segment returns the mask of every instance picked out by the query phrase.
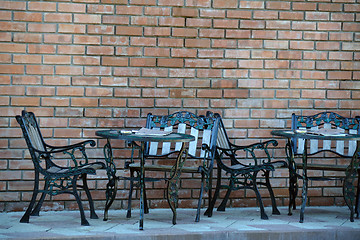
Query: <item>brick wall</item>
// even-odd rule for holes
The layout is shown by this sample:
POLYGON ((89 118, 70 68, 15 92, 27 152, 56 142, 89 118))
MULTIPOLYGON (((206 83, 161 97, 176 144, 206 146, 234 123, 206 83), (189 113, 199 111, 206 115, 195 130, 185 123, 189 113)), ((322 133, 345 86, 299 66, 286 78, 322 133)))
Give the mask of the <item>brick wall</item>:
MULTIPOLYGON (((292 112, 308 114, 326 110, 334 111, 346 116, 360 115, 360 22, 360 5, 358 0, 260 1, 222 0, 124 0, 7 1, 0 1, 0 207, 0 211, 23 210, 27 205, 31 195, 33 173, 30 159, 14 116, 24 109, 35 112, 46 137, 53 143, 62 144, 95 137, 95 130, 122 127, 135 128, 144 125, 145 117, 148 112, 164 114, 186 109, 199 113, 211 110, 222 114, 231 137, 237 138, 236 143, 245 144, 261 139, 271 138, 270 131, 275 128, 289 127, 289 120, 292 112)), ((341 195, 341 182, 331 186, 321 183, 311 185, 309 195, 311 204, 344 204, 341 195)), ((180 207, 195 207, 198 190, 190 187, 200 184, 187 176, 180 194, 180 207)), ((287 205, 287 170, 275 171, 273 182, 279 205, 287 205)), ((103 208, 106 176, 102 171, 90 180, 97 208, 103 208)), ((55 202, 47 201, 48 209, 77 208, 72 197, 59 196, 55 202)), ((152 207, 166 207, 161 184, 157 184, 158 189, 148 191, 152 207)), ((233 193, 232 206, 252 206, 256 204, 253 193, 246 192, 247 201, 243 201, 243 192, 233 193)), ((119 140, 115 145, 118 166, 123 166, 123 161, 130 153, 119 140)), ((126 205, 126 190, 119 190, 114 206, 121 209, 126 205)), ((97 139, 98 147, 90 151, 91 158, 103 158, 102 149, 104 142, 97 139)), ((274 151, 276 157, 284 158, 284 141, 280 139, 280 146, 274 151)), ((120 182, 120 188, 127 188, 126 183, 120 182)), ((264 191, 265 203, 270 203, 264 191)))

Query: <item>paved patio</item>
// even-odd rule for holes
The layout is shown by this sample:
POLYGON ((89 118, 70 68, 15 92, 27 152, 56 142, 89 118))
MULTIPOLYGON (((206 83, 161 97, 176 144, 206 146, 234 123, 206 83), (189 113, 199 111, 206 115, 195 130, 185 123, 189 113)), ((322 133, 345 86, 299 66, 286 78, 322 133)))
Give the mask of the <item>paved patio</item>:
POLYGON ((173 240, 194 239, 198 240, 227 239, 269 239, 304 239, 308 240, 313 239, 317 240, 360 239, 360 220, 356 218, 354 223, 349 221, 349 211, 347 207, 307 207, 305 214, 305 223, 299 223, 299 210, 295 211, 293 216, 288 216, 286 207, 280 207, 281 216, 271 215, 271 208, 265 208, 270 220, 260 220, 258 208, 230 208, 225 212, 215 212, 211 219, 203 215, 199 223, 194 223, 195 209, 178 209, 177 225, 170 224, 172 215, 170 209, 151 209, 149 214, 145 215, 144 227, 143 231, 138 230, 138 209, 133 210, 133 215, 132 219, 126 219, 126 210, 115 210, 109 211, 109 220, 104 222, 102 211, 97 211, 100 218, 96 220, 88 219, 91 226, 80 226, 79 211, 41 212, 39 217, 32 217, 29 224, 18 222, 24 212, 0 213, 0 239, 116 239, 137 240, 150 239, 173 240))

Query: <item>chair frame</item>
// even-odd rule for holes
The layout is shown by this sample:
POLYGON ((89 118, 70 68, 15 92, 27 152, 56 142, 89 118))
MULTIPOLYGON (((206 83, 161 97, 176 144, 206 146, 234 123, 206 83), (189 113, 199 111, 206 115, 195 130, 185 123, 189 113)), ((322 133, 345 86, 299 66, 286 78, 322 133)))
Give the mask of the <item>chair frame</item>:
MULTIPOLYGON (((307 191, 307 184, 308 180, 334 180, 339 179, 343 181, 343 187, 345 202, 351 211, 349 220, 354 221, 354 212, 359 218, 360 173, 359 164, 360 158, 355 156, 354 152, 359 151, 356 147, 356 143, 349 142, 349 147, 347 155, 344 151, 344 141, 338 141, 336 144, 336 148, 331 147, 331 142, 336 142, 336 140, 323 140, 323 149, 318 149, 318 140, 310 141, 310 154, 305 147, 306 142, 302 139, 292 138, 290 143, 287 143, 287 156, 289 160, 289 172, 290 176, 289 189, 290 198, 289 203, 289 216, 296 208, 296 204, 295 200, 298 192, 298 188, 297 179, 304 179, 303 188, 303 196, 307 191), (338 156, 338 157, 350 159, 350 164, 346 166, 335 165, 315 164, 307 163, 306 170, 322 170, 337 171, 346 173, 344 177, 340 176, 332 177, 308 177, 306 172, 302 175, 297 172, 298 169, 303 169, 303 163, 296 163, 294 160, 295 157, 300 157, 304 158, 303 154, 307 154, 307 157, 321 153, 322 152, 330 152, 338 156), (355 210, 353 213, 352 203, 355 197, 355 193, 350 195, 349 193, 355 192, 353 184, 357 174, 358 176, 358 181, 355 204, 355 210)), ((314 115, 297 115, 293 112, 292 116, 291 129, 294 131, 298 129, 308 129, 313 130, 319 127, 343 129, 345 133, 360 134, 360 117, 350 118, 345 117, 333 112, 321 112, 314 115)), ((303 222, 304 216, 305 201, 301 210, 300 217, 300 222, 303 222)))
POLYGON ((88 145, 95 147, 95 141, 89 140, 66 146, 53 146, 46 143, 43 138, 34 113, 23 110, 21 116, 17 114, 16 119, 20 126, 33 162, 35 172, 33 193, 28 207, 20 221, 28 224, 30 216, 39 216, 39 212, 47 194, 53 196, 65 193, 72 194, 75 198, 79 208, 81 217, 81 225, 87 226, 90 224, 86 219, 81 199, 78 192, 78 188, 82 188, 85 192, 89 201, 90 215, 90 219, 97 219, 98 217, 95 212, 93 201, 87 183, 87 174, 96 175, 96 169, 105 169, 104 163, 100 162, 89 163, 85 148, 88 145), (56 154, 62 154, 70 166, 66 167, 57 165, 52 159, 56 154), (40 181, 40 174, 45 182, 42 190, 39 189, 40 181), (38 193, 42 193, 41 197, 35 206, 38 193), (78 178, 82 180, 83 185, 77 185, 78 178), (45 164, 41 163, 45 160, 45 164))
MULTIPOLYGON (((189 144, 189 148, 195 147, 194 152, 190 149, 187 152, 187 161, 194 159, 202 160, 202 164, 200 166, 192 167, 185 167, 181 165, 179 171, 183 173, 201 174, 201 184, 195 220, 197 223, 200 219, 200 210, 204 191, 208 191, 209 198, 209 202, 211 202, 212 190, 212 175, 214 160, 214 155, 216 147, 216 141, 218 121, 218 115, 208 111, 205 116, 196 114, 186 111, 180 111, 169 115, 154 115, 150 113, 147 115, 146 128, 153 128, 169 130, 176 126, 183 124, 187 129, 191 128, 203 133, 207 130, 212 132, 207 142, 203 142, 201 145, 197 143, 197 139, 189 144), (200 150, 202 154, 197 156, 200 150)), ((131 203, 134 186, 139 186, 133 182, 139 181, 139 174, 140 170, 139 165, 134 163, 134 154, 132 151, 131 159, 125 163, 125 168, 130 170, 130 184, 128 202, 127 218, 131 218, 131 203)), ((178 149, 163 152, 159 154, 151 152, 151 143, 147 143, 145 146, 145 158, 149 160, 165 159, 172 155, 177 153, 178 149)), ((150 165, 145 165, 145 172, 149 171, 172 172, 172 166, 150 165)), ((144 190, 144 212, 149 213, 149 208, 147 204, 146 195, 144 190)), ((135 142, 131 142, 130 145, 133 149, 140 148, 135 142)), ((145 181, 157 181, 162 179, 145 178, 145 181)), ((180 174, 175 177, 179 178, 180 174)), ((179 199, 175 199, 176 203, 179 199)), ((158 149, 157 147, 153 149, 158 149)))
POLYGON ((225 211, 226 205, 232 191, 242 189, 250 189, 254 191, 260 208, 261 219, 268 219, 258 187, 258 185, 262 185, 266 186, 269 192, 272 204, 272 213, 278 215, 280 214, 276 204, 275 196, 270 183, 270 172, 275 170, 278 167, 287 167, 286 161, 271 161, 271 157, 269 151, 269 146, 277 147, 278 143, 276 140, 269 140, 252 144, 246 146, 242 146, 231 143, 224 125, 220 117, 218 138, 215 156, 217 163, 217 181, 215 193, 211 203, 205 213, 207 216, 211 217, 215 203, 219 195, 220 189, 227 189, 226 195, 217 209, 217 211, 225 211), (245 159, 252 161, 251 163, 243 163, 241 159, 236 156, 239 151, 242 151, 246 154, 245 159), (221 184, 223 170, 227 176, 228 174, 229 185, 224 185, 221 184), (258 177, 259 172, 262 172, 265 178, 265 182, 258 181, 258 177), (259 151, 265 154, 262 160, 256 156, 259 151), (225 161, 230 160, 230 165, 225 161))

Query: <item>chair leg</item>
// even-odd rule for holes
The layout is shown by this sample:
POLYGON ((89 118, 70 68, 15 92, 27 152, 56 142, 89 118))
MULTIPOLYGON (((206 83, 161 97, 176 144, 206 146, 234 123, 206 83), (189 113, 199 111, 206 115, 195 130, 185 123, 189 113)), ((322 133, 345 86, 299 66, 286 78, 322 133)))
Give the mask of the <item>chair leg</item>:
POLYGON ((232 189, 231 185, 232 186, 233 185, 232 181, 230 181, 230 185, 223 200, 217 209, 217 211, 225 211, 226 205, 231 193, 232 189))
POLYGON ((201 185, 199 197, 198 203, 196 216, 195 218, 195 222, 199 222, 200 220, 200 210, 203 196, 204 186, 205 179, 205 175, 202 171, 201 185))
POLYGON ((204 214, 205 215, 209 217, 211 217, 213 213, 213 209, 215 205, 217 198, 218 198, 221 186, 221 170, 219 166, 217 169, 217 182, 215 191, 214 195, 209 203, 209 205, 207 209, 204 214))
POLYGON ((45 181, 45 183, 42 195, 41 195, 40 199, 35 207, 31 213, 31 216, 39 216, 39 213, 44 200, 47 192, 48 192, 49 182, 47 181, 45 181))
POLYGON ((39 192, 39 172, 37 171, 35 171, 34 188, 32 197, 28 207, 20 221, 22 223, 29 223, 29 221, 30 215, 34 206, 36 199, 37 196, 39 192))
POLYGON ((148 214, 149 213, 149 209, 147 197, 146 193, 146 189, 145 187, 143 192, 144 196, 144 214, 148 214))
POLYGON ((356 197, 355 208, 356 218, 359 219, 359 209, 360 205, 359 207, 360 202, 359 204, 360 186, 360 170, 356 171, 358 172, 358 181, 357 186, 356 197))
POLYGON ((261 219, 266 220, 268 220, 268 217, 266 213, 265 212, 265 211, 261 196, 258 189, 256 181, 256 177, 257 173, 254 173, 252 177, 253 184, 253 188, 252 188, 254 191, 256 195, 257 200, 260 208, 261 218, 261 219))
POLYGON ((118 178, 114 175, 109 177, 109 180, 106 186, 106 200, 104 212, 104 216, 103 220, 106 221, 108 220, 108 211, 110 208, 112 204, 115 199, 117 191, 118 182, 118 178))
POLYGON ((270 172, 271 171, 266 170, 264 171, 266 183, 265 184, 269 192, 272 204, 272 214, 276 215, 280 215, 280 211, 278 210, 274 194, 273 190, 271 186, 269 178, 270 172))
POLYGON ((78 194, 76 184, 78 176, 74 176, 72 180, 72 182, 73 194, 77 202, 79 209, 81 217, 81 225, 85 226, 89 226, 90 225, 88 221, 86 219, 84 212, 83 206, 80 198, 78 194))
POLYGON ((132 170, 130 170, 130 183, 128 199, 128 204, 127 213, 126 217, 129 218, 131 218, 131 206, 133 190, 134 180, 133 181, 134 177, 134 171, 132 170))
POLYGON ((90 211, 90 218, 93 219, 97 219, 99 218, 96 213, 95 210, 93 200, 90 192, 88 187, 87 180, 87 174, 82 174, 81 179, 82 177, 83 187, 84 189, 88 199, 90 211))

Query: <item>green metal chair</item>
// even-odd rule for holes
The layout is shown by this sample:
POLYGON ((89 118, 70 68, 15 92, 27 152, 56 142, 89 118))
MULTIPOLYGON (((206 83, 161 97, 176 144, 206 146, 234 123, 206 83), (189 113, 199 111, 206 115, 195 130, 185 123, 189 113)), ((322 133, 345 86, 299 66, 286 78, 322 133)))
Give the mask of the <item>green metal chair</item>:
MULTIPOLYGON (((359 207, 360 171, 358 167, 360 162, 359 151, 357 147, 356 141, 352 140, 347 141, 339 140, 320 140, 310 139, 309 151, 306 151, 307 156, 319 157, 320 153, 329 153, 326 155, 320 155, 320 158, 349 159, 349 165, 339 164, 328 164, 312 162, 308 163, 306 169, 320 171, 333 171, 341 173, 337 176, 323 176, 320 174, 317 176, 307 176, 306 172, 302 174, 298 173, 297 169, 303 169, 303 163, 291 160, 290 167, 293 171, 290 171, 290 188, 289 215, 291 215, 291 208, 296 210, 296 205, 295 201, 298 190, 297 178, 304 179, 303 188, 303 193, 306 196, 308 180, 341 180, 343 183, 344 196, 345 202, 350 209, 350 220, 354 222, 354 213, 356 213, 358 219, 359 213, 359 207), (355 201, 355 185, 356 175, 358 178, 357 192, 355 201), (351 207, 355 205, 355 211, 351 207)), ((360 117, 350 118, 345 117, 333 112, 321 112, 314 115, 300 115, 292 114, 292 123, 291 127, 293 131, 302 130, 313 131, 318 131, 322 129, 335 129, 346 134, 360 134, 360 117)), ((305 144, 305 140, 300 138, 292 138, 290 144, 287 144, 287 153, 289 158, 292 159, 295 157, 301 158, 304 152, 305 144)), ((304 205, 301 210, 300 215, 300 223, 304 218, 304 205)), ((306 200, 302 204, 306 204, 306 200)))
POLYGON ((231 193, 233 190, 248 189, 252 190, 256 193, 256 198, 260 208, 261 219, 268 219, 258 187, 258 185, 263 185, 267 187, 272 201, 272 214, 280 214, 276 204, 275 197, 270 182, 270 172, 280 167, 286 167, 287 163, 284 161, 272 161, 269 151, 269 146, 277 146, 278 144, 276 140, 271 140, 260 142, 245 146, 236 145, 230 142, 224 125, 221 118, 219 120, 219 128, 218 132, 215 157, 217 162, 217 183, 214 195, 208 209, 206 210, 205 215, 211 217, 215 203, 219 195, 220 189, 227 189, 225 197, 217 209, 217 211, 225 211, 226 205, 231 193), (258 174, 262 173, 265 178, 265 182, 259 181, 258 174), (229 183, 226 185, 222 185, 220 181, 227 179, 229 183), (223 171, 225 175, 221 176, 223 171))
MULTIPOLYGON (((207 112, 206 116, 196 114, 186 111, 181 111, 168 115, 158 115, 148 114, 146 124, 146 128, 153 129, 153 128, 168 131, 172 131, 189 134, 195 136, 195 141, 190 142, 187 154, 187 159, 184 165, 181 169, 181 173, 196 174, 201 174, 201 184, 195 221, 198 222, 200 219, 200 210, 203 196, 203 192, 207 190, 209 193, 209 202, 211 201, 212 191, 212 175, 214 160, 214 155, 216 144, 218 120, 219 115, 207 112), (190 162, 190 166, 185 165, 190 162)), ((145 170, 146 174, 151 171, 160 172, 173 172, 172 164, 168 165, 164 164, 166 160, 177 154, 180 149, 180 143, 167 143, 159 144, 154 142, 150 143, 145 146, 146 159, 145 170)), ((124 167, 130 169, 130 188, 129 193, 127 218, 131 217, 131 203, 133 195, 133 189, 137 184, 140 168, 140 164, 134 161, 134 156, 127 162, 124 167)), ((149 213, 145 193, 145 213, 149 213)), ((162 179, 156 179, 146 178, 147 181, 156 181, 162 179)), ((136 148, 136 143, 131 143, 132 146, 136 148)))
POLYGON ((95 212, 93 201, 87 183, 87 174, 95 175, 97 169, 105 169, 105 163, 99 162, 89 163, 85 148, 86 145, 95 146, 94 140, 89 140, 66 146, 52 146, 46 143, 43 138, 34 113, 23 110, 21 116, 17 114, 16 119, 21 128, 33 162, 35 175, 34 182, 34 187, 30 203, 20 222, 28 224, 30 216, 38 216, 42 205, 44 201, 46 194, 52 196, 65 193, 74 195, 80 211, 81 219, 81 225, 87 226, 90 224, 86 219, 82 203, 78 192, 78 188, 84 189, 88 199, 89 203, 91 219, 97 219, 98 217, 95 212), (44 181, 44 188, 41 190, 39 189, 40 181, 40 176, 42 176, 44 181), (43 193, 38 202, 35 207, 36 200, 39 193, 43 193), (60 162, 69 165, 65 167, 55 164, 60 162), (83 185, 81 186, 76 183, 81 178, 83 185), (54 157, 61 155, 61 158, 54 157))

